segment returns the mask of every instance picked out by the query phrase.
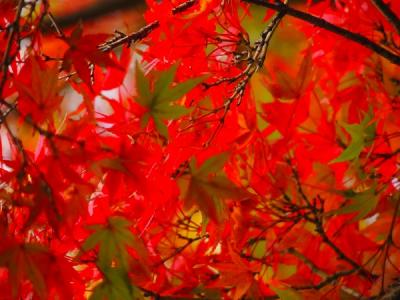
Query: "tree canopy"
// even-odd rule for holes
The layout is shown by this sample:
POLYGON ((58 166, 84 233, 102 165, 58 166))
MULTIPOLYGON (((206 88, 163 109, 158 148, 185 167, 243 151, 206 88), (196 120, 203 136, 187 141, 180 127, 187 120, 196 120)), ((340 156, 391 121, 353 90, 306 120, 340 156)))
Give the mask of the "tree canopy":
POLYGON ((143 16, 135 15, 140 25, 127 22, 117 27, 112 20, 121 16, 113 10, 142 7, 144 3, 129 1, 100 1, 99 6, 80 7, 71 13, 68 9, 79 3, 42 0, 2 0, 0 7, 0 299, 87 299, 91 300, 150 299, 399 299, 400 264, 400 1, 366 0, 161 0, 146 0, 143 16), (103 25, 89 20, 96 17, 100 21, 109 12, 115 12, 103 25))

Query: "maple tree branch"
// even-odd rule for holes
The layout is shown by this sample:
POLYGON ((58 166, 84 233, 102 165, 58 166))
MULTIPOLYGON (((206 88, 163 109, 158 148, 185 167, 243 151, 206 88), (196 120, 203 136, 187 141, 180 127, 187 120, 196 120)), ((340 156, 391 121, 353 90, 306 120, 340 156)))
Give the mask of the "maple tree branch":
MULTIPOLYGON (((293 286, 292 288, 296 290, 300 290, 315 289, 319 290, 328 285, 333 283, 342 277, 350 275, 356 272, 358 269, 351 269, 337 272, 331 275, 329 275, 317 266, 309 259, 295 249, 292 248, 287 249, 287 253, 291 254, 297 258, 310 268, 313 273, 321 277, 323 280, 318 283, 313 285, 293 286)), ((351 294, 359 294, 355 291, 351 289, 347 288, 351 294)))
MULTIPOLYGON (((18 180, 21 180, 21 177, 25 175, 26 168, 29 164, 34 167, 38 175, 40 186, 45 195, 46 196, 50 206, 54 213, 57 219, 61 219, 62 217, 56 205, 53 191, 50 185, 45 176, 38 166, 32 161, 31 161, 25 149, 21 140, 16 136, 15 136, 10 127, 5 120, 3 123, 7 131, 15 146, 18 150, 22 157, 22 164, 17 176, 18 180)), ((22 228, 23 231, 27 229, 30 224, 32 215, 30 215, 28 219, 22 228)))
POLYGON ((307 206, 315 211, 317 210, 316 206, 313 206, 305 193, 301 184, 299 174, 297 170, 290 160, 287 161, 287 162, 290 167, 291 167, 292 171, 297 187, 298 192, 306 203, 307 206))
MULTIPOLYGON (((0 93, 2 93, 5 84, 7 79, 8 68, 11 62, 12 58, 10 57, 12 45, 15 37, 18 34, 19 30, 19 23, 21 16, 22 10, 25 4, 24 0, 19 0, 15 17, 14 21, 9 26, 9 34, 6 46, 1 64, 2 69, 1 67, 2 76, 0 80, 0 93)), ((2 98, 1 102, 5 102, 2 98)))
POLYGON ((135 43, 143 39, 149 35, 153 30, 159 27, 159 21, 155 21, 141 28, 135 32, 128 35, 126 35, 120 32, 116 32, 116 36, 112 39, 98 46, 99 50, 105 52, 109 51, 122 45, 127 44, 129 47, 131 43, 135 43))
POLYGON ((293 8, 280 2, 269 3, 264 0, 242 0, 242 1, 272 9, 278 11, 285 11, 287 15, 300 19, 308 23, 336 34, 354 42, 369 49, 393 63, 393 64, 400 65, 400 55, 395 54, 362 35, 348 30, 329 22, 322 18, 317 17, 313 15, 293 8))
POLYGON ((328 236, 323 228, 322 222, 318 220, 319 221, 315 222, 316 228, 317 233, 321 236, 324 242, 338 255, 338 259, 344 260, 345 261, 351 265, 355 270, 359 271, 360 275, 361 275, 368 279, 375 278, 376 276, 370 272, 368 271, 359 264, 349 257, 340 249, 336 245, 328 236))
MULTIPOLYGON (((19 150, 19 152, 23 154, 25 164, 28 163, 27 155, 20 140, 13 134, 6 121, 7 117, 14 111, 19 115, 24 118, 24 122, 28 124, 38 133, 49 141, 54 154, 56 154, 57 150, 53 143, 53 139, 57 139, 76 144, 82 148, 84 147, 85 142, 76 140, 67 136, 56 133, 45 129, 38 125, 29 117, 24 116, 17 108, 17 102, 11 103, 0 97, 0 105, 6 106, 7 108, 0 116, 0 125, 4 124, 14 144, 19 150)), ((9 34, 2 61, 0 65, 1 66, 0 93, 3 91, 8 75, 8 68, 15 58, 20 46, 20 21, 23 8, 29 4, 31 7, 28 16, 33 14, 36 2, 29 3, 22 0, 20 0, 16 8, 16 14, 13 22, 9 24, 9 34), (15 41, 18 44, 14 54, 11 53, 12 46, 15 41)), ((44 8, 38 19, 39 24, 42 22, 45 15, 49 15, 50 20, 53 22, 59 36, 63 37, 64 35, 62 31, 57 26, 52 16, 48 11, 48 5, 47 1, 43 1, 42 4, 44 8)), ((103 151, 110 152, 110 149, 102 148, 103 151)))
MULTIPOLYGON (((43 173, 40 169, 37 164, 36 164, 30 159, 28 154, 26 150, 23 145, 22 141, 13 133, 10 127, 5 120, 3 123, 7 131, 18 151, 22 155, 23 161, 19 173, 18 179, 21 180, 20 176, 25 176, 26 166, 30 165, 34 167, 38 175, 38 179, 40 180, 40 186, 42 190, 47 197, 50 205, 57 218, 61 219, 62 217, 59 211, 55 202, 54 194, 50 184, 43 173)), ((21 229, 26 230, 29 225, 31 214, 29 218, 21 229)))
POLYGON ((186 243, 183 245, 175 249, 175 251, 169 255, 165 257, 154 266, 159 266, 164 264, 165 262, 179 254, 183 251, 189 246, 193 243, 204 238, 208 238, 208 234, 205 235, 200 236, 193 238, 186 238, 186 243))
MULTIPOLYGON (((2 95, 3 90, 7 80, 8 74, 8 69, 11 64, 15 58, 20 48, 21 37, 20 36, 20 22, 22 11, 25 6, 30 6, 30 12, 24 17, 31 19, 33 14, 35 10, 35 6, 38 1, 30 2, 26 2, 23 0, 19 0, 16 8, 16 12, 14 20, 7 27, 8 33, 8 37, 5 49, 2 60, 0 64, 1 69, 0 70, 1 75, 0 82, 0 95, 2 95), (12 46, 14 41, 18 42, 15 50, 15 54, 11 54, 12 46)), ((6 118, 12 111, 17 110, 16 105, 9 103, 4 99, 0 96, 0 106, 3 105, 9 109, 0 117, 0 125, 4 122, 6 118)), ((45 12, 48 8, 48 1, 41 1, 45 12)), ((43 19, 45 13, 43 13, 38 16, 39 24, 43 19)))
MULTIPOLYGON (((22 10, 25 5, 25 0, 19 0, 18 4, 17 4, 15 17, 13 22, 9 25, 9 29, 7 42, 1 63, 1 73, 2 75, 0 81, 0 95, 2 95, 4 87, 7 81, 8 73, 8 69, 11 63, 15 58, 16 54, 12 55, 11 53, 12 45, 17 35, 18 44, 17 53, 19 49, 19 36, 20 27, 19 23, 21 18, 22 10)), ((15 146, 19 149, 23 149, 22 144, 19 139, 14 136, 11 130, 6 121, 7 116, 14 110, 16 110, 16 105, 13 105, 1 97, 0 98, 0 104, 5 106, 9 109, 1 115, 0 121, 0 125, 4 124, 15 146)), ((23 156, 23 166, 25 166, 27 162, 27 157, 24 151, 20 151, 23 156)))
MULTIPOLYGON (((306 203, 308 208, 315 217, 308 217, 304 214, 304 218, 313 223, 316 227, 316 231, 321 237, 324 242, 337 254, 338 258, 345 261, 351 265, 354 269, 352 270, 353 272, 358 271, 363 276, 368 279, 371 279, 376 277, 375 275, 368 271, 362 266, 349 257, 330 239, 325 231, 323 223, 323 207, 319 208, 318 209, 317 202, 311 203, 305 193, 302 187, 298 173, 294 166, 290 164, 290 160, 286 162, 291 166, 294 177, 297 187, 298 191, 303 199, 306 203)), ((319 200, 322 201, 322 199, 319 200)))
MULTIPOLYGON (((117 31, 115 37, 98 46, 100 51, 106 52, 125 44, 129 46, 133 43, 135 43, 143 39, 148 36, 151 32, 160 26, 160 21, 156 20, 148 24, 141 28, 137 31, 127 35, 121 32, 117 31)), ((187 0, 187 1, 177 6, 172 9, 172 14, 175 15, 181 13, 194 6, 197 2, 197 0, 187 0)))
POLYGON ((208 140, 204 145, 206 148, 216 136, 218 132, 222 127, 225 121, 226 116, 233 102, 237 99, 237 105, 240 105, 244 93, 249 82, 252 77, 263 65, 265 61, 268 48, 272 37, 281 20, 282 20, 286 13, 285 11, 279 11, 272 19, 266 28, 262 32, 259 39, 254 43, 254 47, 252 48, 252 52, 245 61, 248 63, 245 69, 236 76, 230 77, 222 78, 212 83, 203 83, 203 86, 208 89, 214 86, 218 86, 224 82, 234 83, 237 82, 233 92, 228 99, 227 98, 222 106, 214 110, 215 113, 222 110, 223 111, 222 115, 219 119, 218 125, 208 140))
POLYGON ((400 20, 398 16, 392 11, 388 4, 381 0, 372 0, 373 3, 380 11, 386 18, 395 28, 398 34, 400 34, 400 20))
MULTIPOLYGON (((350 275, 357 271, 357 269, 353 269, 341 271, 335 273, 331 275, 329 275, 320 269, 310 260, 302 254, 293 248, 289 248, 287 252, 295 256, 310 268, 312 272, 320 276, 323 280, 316 284, 297 286, 291 286, 295 290, 319 290, 323 288, 328 285, 335 283, 339 279, 346 276, 350 275)), ((361 295, 358 292, 345 286, 340 287, 348 293, 357 297, 358 299, 361 295)))
POLYGON ((326 279, 328 276, 328 274, 319 268, 315 263, 298 251, 295 248, 291 247, 292 248, 288 248, 285 252, 286 252, 294 256, 302 262, 314 273, 319 276, 323 279, 326 279))
MULTIPOLYGON (((298 286, 292 287, 297 290, 315 289, 319 290, 328 285, 333 283, 342 277, 344 277, 352 274, 356 272, 358 270, 356 269, 350 269, 348 270, 340 271, 333 274, 325 277, 324 280, 315 285, 310 285, 298 286)), ((353 289, 352 291, 351 289, 352 293, 356 293, 353 289)))

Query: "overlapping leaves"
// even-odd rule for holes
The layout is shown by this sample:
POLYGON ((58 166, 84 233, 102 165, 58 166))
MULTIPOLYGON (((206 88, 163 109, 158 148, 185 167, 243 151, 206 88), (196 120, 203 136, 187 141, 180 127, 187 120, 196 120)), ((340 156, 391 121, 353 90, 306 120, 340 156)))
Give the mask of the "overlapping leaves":
POLYGON ((179 184, 181 188, 181 194, 185 202, 186 210, 196 206, 200 209, 204 216, 208 217, 217 222, 221 222, 225 218, 226 210, 225 199, 240 199, 246 196, 246 192, 238 187, 227 178, 222 169, 228 157, 229 156, 225 153, 211 157, 207 160, 199 167, 194 157, 189 164, 189 170, 188 174, 181 177, 179 181, 179 184))
POLYGON ((105 299, 109 300, 130 299, 134 300, 138 299, 142 299, 140 293, 136 287, 132 285, 129 278, 127 273, 122 270, 118 268, 107 268, 104 273, 105 278, 101 283, 97 285, 90 296, 90 300, 101 300, 105 299))
POLYGON ((7 299, 16 299, 20 297, 21 287, 27 280, 33 285, 33 297, 36 299, 48 299, 52 289, 53 295, 57 293, 57 299, 71 299, 73 293, 71 283, 77 276, 76 272, 64 257, 58 257, 51 253, 49 249, 42 245, 35 243, 22 243, 14 241, 4 241, 0 251, 0 268, 5 268, 8 270, 9 282, 11 286, 12 293, 12 297, 7 297, 7 291, 2 291, 2 295, 7 299), (68 281, 64 280, 68 277, 68 281))
POLYGON ((82 247, 86 251, 94 249, 97 245, 99 249, 98 254, 98 265, 102 268, 110 267, 114 262, 123 269, 128 270, 129 268, 129 260, 132 258, 128 252, 129 247, 133 248, 137 253, 143 257, 146 256, 145 248, 139 239, 129 230, 130 222, 124 218, 119 216, 113 216, 108 219, 108 224, 104 225, 93 225, 89 228, 95 231, 87 238, 82 247))
POLYGON ((130 263, 132 258, 131 254, 128 252, 128 248, 133 248, 139 256, 139 260, 146 260, 146 249, 140 240, 129 230, 130 222, 124 218, 119 216, 114 216, 109 218, 106 225, 94 225, 89 227, 95 231, 86 239, 82 247, 85 252, 98 247, 98 254, 97 265, 102 272, 104 277, 102 282, 96 286, 90 298, 95 300, 106 299, 136 299, 140 294, 131 282, 129 276, 130 263))

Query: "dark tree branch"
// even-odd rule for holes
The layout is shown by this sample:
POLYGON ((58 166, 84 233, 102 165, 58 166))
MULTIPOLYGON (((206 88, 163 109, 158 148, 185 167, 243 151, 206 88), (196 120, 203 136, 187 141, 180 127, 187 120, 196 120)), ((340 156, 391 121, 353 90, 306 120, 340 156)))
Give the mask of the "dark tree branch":
POLYGON ((400 20, 398 16, 392 11, 388 4, 384 3, 384 1, 380 0, 372 0, 372 1, 374 4, 380 11, 385 17, 395 28, 398 34, 400 34, 400 20))
MULTIPOLYGON (((318 290, 321 289, 326 286, 335 282, 339 279, 346 276, 353 274, 356 270, 354 269, 349 269, 351 270, 339 271, 337 272, 332 275, 328 276, 322 281, 319 283, 315 285, 310 285, 298 286, 292 287, 296 290, 305 290, 314 289, 318 290)), ((351 290, 353 294, 355 291, 351 290)))
POLYGON ((291 247, 286 250, 286 252, 294 256, 302 262, 315 274, 319 276, 324 280, 330 276, 324 271, 319 268, 315 263, 300 252, 295 249, 296 248, 291 247))
POLYGON ((109 51, 120 46, 125 44, 129 46, 133 43, 133 44, 143 39, 149 35, 154 29, 158 28, 160 24, 159 23, 158 21, 153 21, 153 22, 139 29, 139 30, 128 35, 126 35, 120 32, 116 32, 117 35, 113 38, 98 46, 99 50, 105 52, 109 51))
MULTIPOLYGON (((115 12, 118 11, 128 9, 136 9, 142 7, 144 7, 145 3, 143 0, 104 0, 97 4, 88 7, 84 9, 79 10, 71 14, 60 16, 54 16, 55 21, 58 26, 62 28, 70 26, 75 24, 80 20, 84 21, 96 19, 115 12)), ((50 25, 51 23, 49 19, 45 25, 50 25)))
POLYGON ((164 264, 168 260, 173 258, 179 254, 183 251, 189 246, 193 243, 204 238, 208 238, 208 237, 207 233, 206 235, 200 236, 193 238, 186 238, 186 243, 183 245, 175 249, 174 252, 169 255, 165 257, 160 261, 153 266, 155 266, 157 267, 164 264))
POLYGON ((279 11, 272 19, 268 26, 263 30, 258 40, 254 44, 251 54, 250 52, 248 58, 243 60, 243 61, 247 62, 247 67, 239 74, 233 77, 226 77, 209 84, 203 84, 207 88, 219 85, 224 82, 232 83, 236 83, 233 93, 230 96, 224 103, 224 105, 214 111, 216 112, 220 110, 224 111, 219 119, 218 125, 208 140, 204 145, 205 148, 210 144, 224 124, 226 116, 230 109, 233 102, 237 99, 237 105, 240 105, 241 101, 249 82, 252 77, 263 65, 266 58, 268 48, 272 37, 279 24, 285 15, 285 11, 279 11))
MULTIPOLYGON (((98 50, 106 52, 125 44, 129 46, 131 44, 141 40, 148 36, 151 32, 160 26, 160 22, 157 20, 141 28, 137 31, 130 34, 126 35, 120 32, 116 32, 116 36, 110 40, 100 45, 98 50)), ((172 9, 172 14, 175 15, 181 13, 194 6, 197 2, 197 0, 187 0, 187 1, 177 6, 172 9)))
POLYGON ((315 16, 296 9, 290 7, 280 2, 278 4, 277 2, 271 3, 264 0, 241 0, 250 4, 254 4, 268 8, 278 11, 285 11, 286 14, 314 25, 343 37, 369 49, 393 63, 393 64, 400 65, 400 56, 386 49, 369 39, 362 35, 355 33, 333 24, 321 18, 315 16))
POLYGON ((359 264, 345 254, 328 236, 323 228, 323 224, 319 221, 315 223, 317 232, 321 237, 326 244, 335 252, 338 257, 338 259, 345 261, 348 263, 364 277, 371 280, 372 279, 376 279, 376 275, 368 271, 359 264))
MULTIPOLYGON (((308 208, 315 217, 307 217, 307 215, 302 216, 307 220, 313 223, 316 227, 316 231, 320 236, 326 245, 327 244, 336 254, 338 259, 345 261, 353 267, 352 272, 358 271, 360 275, 361 275, 367 279, 370 280, 376 279, 376 275, 375 275, 367 270, 361 265, 348 256, 330 239, 324 228, 323 219, 323 206, 320 210, 317 206, 317 203, 311 203, 304 192, 301 185, 300 179, 298 175, 297 171, 292 165, 292 170, 294 177, 296 183, 300 194, 305 201, 308 208)), ((289 160, 287 163, 291 165, 289 160)))

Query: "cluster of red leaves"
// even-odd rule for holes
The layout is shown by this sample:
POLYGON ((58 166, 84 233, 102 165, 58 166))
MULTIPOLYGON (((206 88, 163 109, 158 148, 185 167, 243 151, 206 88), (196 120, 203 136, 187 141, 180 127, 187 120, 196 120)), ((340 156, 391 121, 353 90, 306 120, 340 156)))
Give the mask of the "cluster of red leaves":
MULTIPOLYGON (((33 1, 18 20, 15 1, 0 2, 0 44, 1 68, 0 213, 0 299, 143 299, 147 298, 264 299, 269 296, 284 299, 349 299, 380 294, 399 275, 400 255, 399 222, 400 106, 399 67, 360 45, 289 17, 284 18, 274 37, 264 65, 244 86, 240 97, 232 97, 241 82, 236 79, 251 61, 253 28, 246 24, 254 19, 250 6, 235 0, 197 0, 180 14, 172 12, 185 1, 147 1, 146 21, 159 24, 139 46, 103 52, 97 47, 108 38, 107 34, 88 34, 79 26, 70 31, 56 33, 59 46, 55 58, 45 51, 48 37, 38 30, 48 9, 46 1, 33 1), (287 57, 285 43, 293 44, 298 53, 287 57), (291 39, 284 34, 295 29, 301 33, 291 39)), ((371 1, 311 1, 300 9, 366 36, 400 55, 398 34, 371 1)), ((259 33, 271 18, 271 10, 266 10, 263 23, 257 24, 259 33)), ((394 3, 391 8, 400 16, 400 6, 394 3)))

